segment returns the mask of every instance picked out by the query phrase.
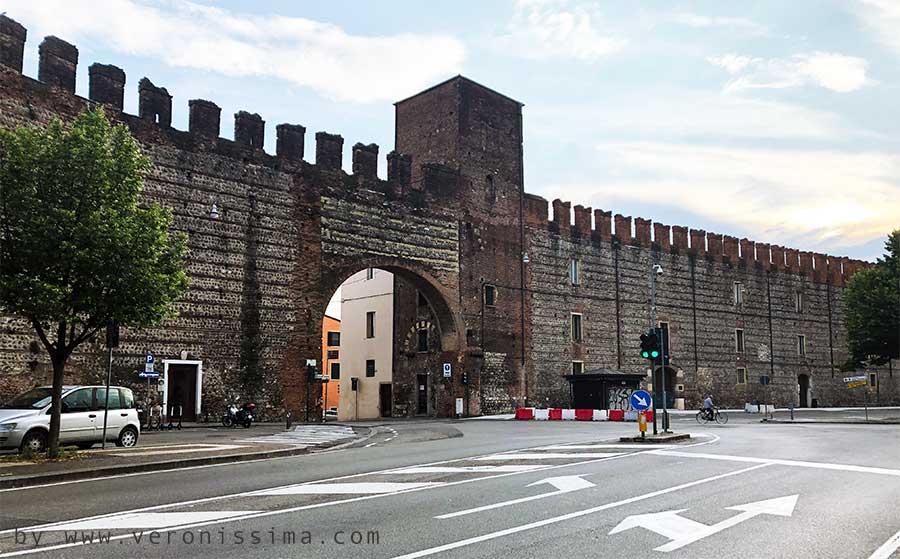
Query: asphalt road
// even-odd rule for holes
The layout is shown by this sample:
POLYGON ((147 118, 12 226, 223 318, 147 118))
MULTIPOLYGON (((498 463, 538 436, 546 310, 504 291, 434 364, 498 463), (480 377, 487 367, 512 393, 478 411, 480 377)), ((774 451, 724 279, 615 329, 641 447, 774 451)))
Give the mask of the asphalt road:
POLYGON ((688 444, 658 448, 623 446, 616 441, 622 434, 635 434, 635 424, 558 422, 471 421, 433 424, 435 431, 459 431, 463 436, 429 441, 427 424, 393 424, 397 436, 379 435, 368 446, 267 461, 128 476, 0 492, 0 557, 239 557, 581 557, 900 558, 900 427, 893 425, 763 425, 742 414, 724 426, 673 421, 674 428, 694 435, 688 444), (81 543, 92 535, 94 544, 81 543))

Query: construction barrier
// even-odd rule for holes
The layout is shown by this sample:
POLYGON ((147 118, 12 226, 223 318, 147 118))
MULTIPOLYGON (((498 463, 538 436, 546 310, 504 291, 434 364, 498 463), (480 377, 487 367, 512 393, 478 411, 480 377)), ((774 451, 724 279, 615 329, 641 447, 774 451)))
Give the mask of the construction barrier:
POLYGON ((534 420, 549 420, 549 409, 534 409, 534 420))
POLYGON ((596 410, 588 409, 576 409, 574 412, 576 420, 583 421, 593 421, 594 411, 596 410))
POLYGON ((625 414, 624 410, 609 410, 608 415, 609 421, 624 421, 624 414, 625 414))
POLYGON ((552 420, 561 420, 562 418, 562 409, 556 408, 550 408, 549 411, 549 419, 552 420))
POLYGON ((516 408, 515 418, 518 420, 529 420, 534 418, 534 408, 516 408))
MULTIPOLYGON (((541 421, 552 420, 602 421, 625 421, 636 422, 638 418, 638 412, 633 411, 617 410, 577 409, 550 408, 546 409, 532 408, 518 408, 515 413, 515 419, 520 420, 537 420, 541 421)), ((648 409, 644 413, 648 422, 653 422, 653 411, 648 409)))

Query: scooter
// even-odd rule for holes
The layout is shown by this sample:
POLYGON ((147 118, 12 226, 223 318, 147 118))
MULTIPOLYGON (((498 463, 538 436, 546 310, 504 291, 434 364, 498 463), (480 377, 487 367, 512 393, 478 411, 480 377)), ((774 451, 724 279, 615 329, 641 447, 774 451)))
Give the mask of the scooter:
POLYGON ((252 403, 247 403, 238 408, 236 404, 230 404, 227 408, 225 413, 222 418, 222 424, 226 427, 235 427, 242 424, 246 429, 250 427, 253 421, 256 405, 252 403))

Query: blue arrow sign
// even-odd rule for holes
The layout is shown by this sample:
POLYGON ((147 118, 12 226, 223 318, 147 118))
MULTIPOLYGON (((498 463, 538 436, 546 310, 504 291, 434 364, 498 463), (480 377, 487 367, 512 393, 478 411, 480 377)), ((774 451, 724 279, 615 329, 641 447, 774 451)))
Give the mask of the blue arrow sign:
POLYGON ((139 377, 144 378, 159 378, 159 375, 160 376, 158 372, 139 372, 139 377))
POLYGON ((651 395, 646 390, 634 390, 630 397, 630 402, 633 409, 637 411, 643 411, 651 407, 652 403, 651 395))

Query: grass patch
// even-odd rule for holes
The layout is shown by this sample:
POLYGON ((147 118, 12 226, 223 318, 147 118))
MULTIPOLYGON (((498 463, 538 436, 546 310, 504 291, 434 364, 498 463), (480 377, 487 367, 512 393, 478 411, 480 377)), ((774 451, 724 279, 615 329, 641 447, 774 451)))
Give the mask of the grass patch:
POLYGON ((89 455, 83 452, 79 452, 73 448, 60 448, 58 457, 54 459, 48 458, 47 453, 35 453, 28 449, 21 453, 4 456, 0 456, 0 465, 7 463, 27 463, 36 464, 77 461, 86 459, 89 455))

